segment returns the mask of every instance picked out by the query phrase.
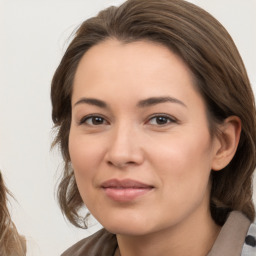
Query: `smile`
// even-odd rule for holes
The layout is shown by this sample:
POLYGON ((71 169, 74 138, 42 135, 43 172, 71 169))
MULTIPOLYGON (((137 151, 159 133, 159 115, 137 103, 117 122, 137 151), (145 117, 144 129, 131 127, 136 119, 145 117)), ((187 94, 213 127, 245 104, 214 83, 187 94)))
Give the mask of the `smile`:
POLYGON ((107 196, 111 199, 118 202, 127 202, 132 201, 141 196, 144 195, 153 189, 154 187, 150 185, 146 184, 133 180, 128 179, 122 180, 112 179, 102 183, 101 187, 104 191, 107 196))

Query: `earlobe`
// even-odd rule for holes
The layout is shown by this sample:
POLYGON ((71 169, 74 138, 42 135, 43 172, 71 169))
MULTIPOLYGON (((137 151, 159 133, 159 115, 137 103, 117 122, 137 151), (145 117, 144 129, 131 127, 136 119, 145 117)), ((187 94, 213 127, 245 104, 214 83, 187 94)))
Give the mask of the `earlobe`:
POLYGON ((241 127, 241 121, 239 117, 235 116, 231 116, 227 118, 226 118, 224 122, 219 126, 219 133, 216 137, 217 142, 212 163, 212 170, 214 171, 218 171, 222 169, 228 165, 233 158, 236 152, 238 144, 240 139, 241 127))

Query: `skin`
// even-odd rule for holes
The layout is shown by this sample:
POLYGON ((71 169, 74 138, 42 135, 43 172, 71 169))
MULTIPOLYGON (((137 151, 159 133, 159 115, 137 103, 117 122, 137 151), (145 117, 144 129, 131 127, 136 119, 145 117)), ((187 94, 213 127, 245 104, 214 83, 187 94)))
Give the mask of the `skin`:
MULTIPOLYGON (((206 255, 212 246, 220 229, 212 220, 209 208, 210 184, 209 177, 212 169, 218 170, 228 163, 234 154, 237 141, 232 139, 239 135, 239 123, 235 118, 228 120, 222 130, 227 133, 223 138, 210 136, 205 104, 201 96, 195 88, 190 70, 181 59, 164 46, 145 41, 141 41, 125 44, 113 39, 109 39, 89 49, 80 61, 75 77, 72 98, 72 118, 69 141, 69 150, 78 188, 84 203, 95 218, 108 230, 116 234, 122 256, 191 255, 206 255), (131 200, 113 200, 100 185, 111 178, 121 180, 129 178, 148 185, 152 188, 131 200), (147 99, 158 96, 158 101, 153 102, 147 99)), ((121 199, 127 198, 125 193, 121 199)))

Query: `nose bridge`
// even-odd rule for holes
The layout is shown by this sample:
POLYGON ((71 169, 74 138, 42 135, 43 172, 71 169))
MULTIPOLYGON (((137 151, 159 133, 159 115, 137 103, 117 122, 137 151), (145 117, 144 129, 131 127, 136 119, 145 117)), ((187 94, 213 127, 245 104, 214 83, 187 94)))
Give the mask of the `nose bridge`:
POLYGON ((109 146, 107 154, 107 161, 116 166, 120 167, 124 166, 128 164, 140 164, 143 158, 142 153, 140 142, 138 139, 138 128, 133 124, 127 120, 120 122, 116 123, 112 129, 111 133, 109 146))

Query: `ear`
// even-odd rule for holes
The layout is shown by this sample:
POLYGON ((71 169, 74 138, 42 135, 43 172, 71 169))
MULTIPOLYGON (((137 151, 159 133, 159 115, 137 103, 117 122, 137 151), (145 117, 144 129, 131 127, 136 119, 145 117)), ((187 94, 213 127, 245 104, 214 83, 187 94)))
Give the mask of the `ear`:
POLYGON ((216 136, 214 146, 214 154, 212 164, 212 170, 217 171, 221 170, 222 169, 228 165, 234 156, 236 152, 238 144, 240 139, 241 127, 241 121, 239 117, 235 116, 231 116, 227 118, 226 118, 224 122, 218 127, 219 132, 216 136))

